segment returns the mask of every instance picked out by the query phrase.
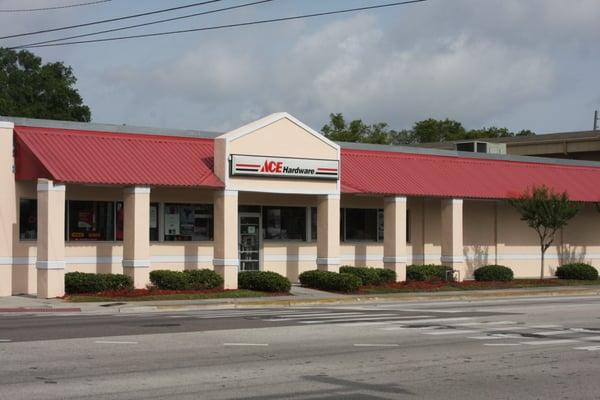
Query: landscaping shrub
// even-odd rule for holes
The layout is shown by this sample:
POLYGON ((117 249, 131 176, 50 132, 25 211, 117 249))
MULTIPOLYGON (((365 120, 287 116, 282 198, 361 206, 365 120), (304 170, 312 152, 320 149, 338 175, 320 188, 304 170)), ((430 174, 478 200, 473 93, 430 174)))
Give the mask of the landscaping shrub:
POLYGON ((342 266, 340 269, 340 273, 348 273, 356 276, 360 278, 363 285, 379 285, 387 283, 394 283, 396 280, 396 274, 394 271, 382 268, 361 267, 342 266))
POLYGON ((109 290, 116 290, 133 289, 133 281, 131 277, 120 274, 99 274, 75 272, 65 273, 65 293, 69 294, 90 293, 96 293, 109 290))
POLYGON ((396 272, 392 270, 383 268, 378 268, 374 270, 378 273, 380 281, 380 284, 395 283, 397 278, 396 272))
POLYGON ((446 271, 452 270, 452 268, 448 266, 436 265, 430 264, 428 265, 411 265, 407 266, 407 280, 426 281, 437 279, 446 280, 446 271))
POLYGON ((222 287, 224 282, 222 277, 219 274, 212 270, 206 269, 202 269, 198 270, 187 270, 183 272, 186 276, 190 289, 197 290, 212 289, 222 287))
POLYGON ((363 283, 361 279, 355 275, 344 273, 339 273, 324 271, 314 270, 312 271, 307 271, 299 275, 299 279, 302 285, 317 289, 328 290, 342 292, 356 292, 363 283))
POLYGON ((159 289, 164 290, 189 290, 191 287, 190 281, 186 273, 182 272, 166 270, 155 270, 150 272, 150 280, 153 285, 159 289))
POLYGON ((474 276, 476 281, 509 281, 513 280, 514 275, 512 270, 510 268, 500 265, 489 265, 478 268, 474 272, 474 276))
POLYGON ((363 285, 380 285, 380 277, 378 273, 374 268, 360 267, 342 266, 339 270, 340 273, 346 273, 357 276, 361 279, 363 285))
POLYGON ((599 275, 597 269, 590 265, 585 263, 573 263, 569 264, 566 264, 557 268, 556 272, 556 276, 561 279, 586 280, 597 280, 599 275))
POLYGON ((285 277, 274 272, 266 271, 248 271, 238 273, 238 285, 240 289, 263 291, 270 292, 289 292, 291 285, 290 281, 285 277))

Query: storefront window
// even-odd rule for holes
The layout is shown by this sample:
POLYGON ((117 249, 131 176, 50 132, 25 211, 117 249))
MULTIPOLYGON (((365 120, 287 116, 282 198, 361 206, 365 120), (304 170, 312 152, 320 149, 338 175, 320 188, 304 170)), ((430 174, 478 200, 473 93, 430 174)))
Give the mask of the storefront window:
MULTIPOLYGON (((188 204, 165 204, 164 211, 165 241, 204 241, 213 239, 213 205, 188 204)), ((157 224, 156 229, 159 229, 157 224)))
POLYGON ((68 240, 75 241, 85 240, 98 241, 109 241, 114 240, 114 202, 81 201, 68 201, 68 240))
POLYGON ((37 200, 33 199, 20 199, 19 216, 19 236, 20 240, 37 240, 37 200))
MULTIPOLYGON (((158 209, 159 207, 158 203, 150 203, 149 229, 150 241, 159 241, 158 213, 158 209)), ((117 241, 122 241, 124 236, 124 202, 116 202, 116 229, 115 236, 117 241)))
POLYGON ((306 240, 306 207, 263 207, 263 231, 264 239, 269 240, 306 240))
POLYGON ((344 217, 341 223, 344 230, 343 236, 345 241, 379 241, 383 240, 383 211, 376 209, 361 209, 347 208, 342 210, 344 214, 344 217))

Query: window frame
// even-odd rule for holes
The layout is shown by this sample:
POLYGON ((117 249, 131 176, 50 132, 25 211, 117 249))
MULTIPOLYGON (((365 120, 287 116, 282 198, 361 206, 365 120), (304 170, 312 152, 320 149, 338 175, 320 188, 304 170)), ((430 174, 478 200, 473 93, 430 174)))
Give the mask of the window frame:
POLYGON ((262 241, 267 242, 309 242, 308 237, 309 229, 307 225, 307 209, 310 207, 294 206, 265 205, 267 206, 261 206, 261 228, 262 232, 261 237, 262 241), (266 226, 264 225, 268 223, 268 219, 265 217, 265 213, 268 208, 274 209, 293 208, 298 209, 302 209, 304 212, 304 227, 303 238, 297 239, 292 239, 288 238, 284 239, 272 239, 266 237, 267 231, 266 226))
POLYGON ((384 220, 383 208, 373 207, 344 207, 340 209, 340 238, 342 242, 347 243, 383 243, 384 238, 383 234, 384 224, 383 226, 384 220), (347 229, 348 225, 347 220, 347 209, 354 210, 374 210, 376 214, 376 222, 375 231, 376 239, 348 239, 347 234, 347 229), (380 223, 381 223, 382 230, 379 229, 380 223))
POLYGON ((201 243, 214 242, 214 230, 215 226, 214 219, 214 203, 204 203, 185 202, 181 203, 175 202, 159 202, 159 218, 163 218, 162 224, 159 222, 159 242, 166 244, 175 243, 201 243), (211 224, 210 235, 208 239, 193 240, 167 240, 166 225, 164 219, 166 215, 165 209, 170 205, 183 206, 210 206, 211 210, 211 224))
POLYGON ((24 198, 19 198, 18 219, 18 237, 20 242, 37 242, 38 228, 37 205, 37 198, 22 197, 24 198), (33 202, 35 205, 36 214, 35 223, 35 238, 21 238, 21 221, 22 223, 21 203, 25 201, 33 202))

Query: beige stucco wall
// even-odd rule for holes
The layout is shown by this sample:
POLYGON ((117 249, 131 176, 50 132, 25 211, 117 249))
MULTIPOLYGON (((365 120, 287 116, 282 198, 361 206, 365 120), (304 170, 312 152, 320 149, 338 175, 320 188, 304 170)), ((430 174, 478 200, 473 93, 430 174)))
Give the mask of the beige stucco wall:
POLYGON ((309 132, 303 127, 287 118, 282 118, 238 136, 236 131, 215 139, 215 172, 226 184, 228 190, 281 193, 334 194, 339 193, 339 188, 336 180, 317 180, 286 178, 273 178, 242 176, 229 176, 228 157, 233 154, 280 157, 292 157, 335 160, 339 160, 339 149, 335 146, 309 132))
POLYGON ((12 293, 13 271, 12 263, 13 251, 12 244, 15 238, 14 234, 17 227, 17 207, 15 195, 15 183, 13 171, 14 162, 13 155, 13 133, 12 126, 8 124, 0 122, 0 155, 0 204, 2 204, 0 210, 0 296, 7 296, 12 293))

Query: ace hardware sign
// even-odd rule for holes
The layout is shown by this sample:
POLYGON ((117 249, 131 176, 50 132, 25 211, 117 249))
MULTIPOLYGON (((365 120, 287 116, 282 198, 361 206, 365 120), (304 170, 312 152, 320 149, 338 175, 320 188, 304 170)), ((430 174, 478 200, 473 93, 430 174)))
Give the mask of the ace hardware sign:
POLYGON ((289 158, 262 156, 232 155, 231 157, 230 172, 232 176, 237 176, 241 175, 270 177, 291 178, 333 179, 336 180, 339 178, 339 161, 335 160, 308 159, 306 158, 289 158))

